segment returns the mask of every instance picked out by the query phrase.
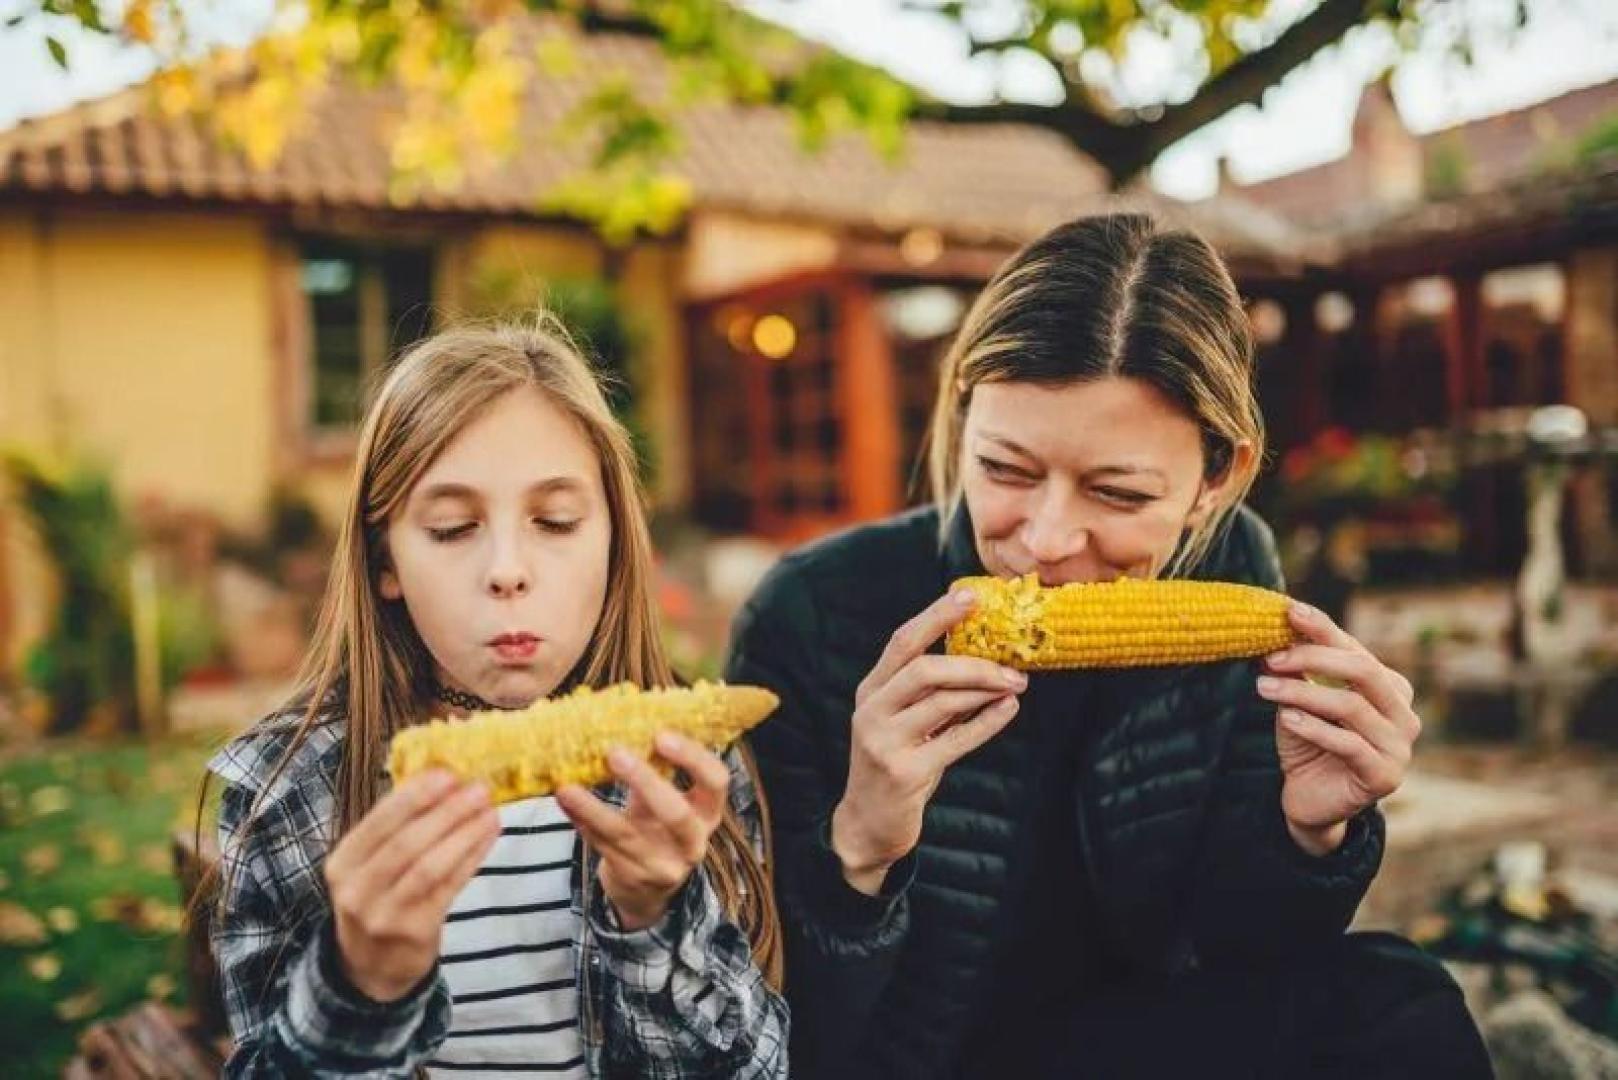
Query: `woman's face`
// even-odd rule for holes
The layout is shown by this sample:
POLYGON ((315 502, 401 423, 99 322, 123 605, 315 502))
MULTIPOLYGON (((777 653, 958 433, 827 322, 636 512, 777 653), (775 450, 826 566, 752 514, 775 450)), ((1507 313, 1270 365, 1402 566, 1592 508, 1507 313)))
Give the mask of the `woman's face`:
MULTIPOLYGON (((961 474, 978 556, 989 573, 1002 577, 1036 573, 1046 585, 1156 576, 1173 554, 1183 531, 1214 511, 1231 470, 1216 483, 1205 482, 1202 442, 1198 424, 1148 384, 1133 378, 1111 377, 1059 385, 1012 381, 983 382, 973 387, 963 435, 961 474)), ((1236 451, 1237 465, 1244 464, 1253 451, 1245 444, 1236 451)))
POLYGON ((553 692, 583 655, 603 608, 612 528, 597 456, 584 430, 539 391, 526 387, 507 394, 458 434, 420 479, 386 529, 390 565, 380 578, 383 597, 404 603, 444 685, 468 691, 494 705, 519 708, 553 692))

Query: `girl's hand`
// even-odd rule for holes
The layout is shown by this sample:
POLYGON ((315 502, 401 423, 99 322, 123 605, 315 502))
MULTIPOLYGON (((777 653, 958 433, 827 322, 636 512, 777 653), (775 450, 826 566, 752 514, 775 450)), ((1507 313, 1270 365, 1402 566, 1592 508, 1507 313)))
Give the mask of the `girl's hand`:
POLYGON ((609 766, 630 791, 626 809, 620 812, 583 787, 574 784, 557 791, 557 802, 585 839, 601 856, 597 877, 623 928, 633 931, 654 925, 664 916, 670 902, 705 856, 710 838, 720 824, 728 796, 731 773, 722 759, 702 745, 670 732, 662 732, 654 741, 659 757, 684 770, 692 782, 689 792, 681 792, 646 761, 620 748, 609 753, 609 766))
POLYGON ((926 654, 929 647, 969 613, 976 598, 964 590, 943 596, 895 632, 879 660, 857 689, 851 727, 850 767, 845 792, 832 817, 831 841, 852 887, 872 895, 878 892, 889 868, 919 843, 925 809, 946 768, 1002 731, 1019 709, 1017 694, 1028 686, 1025 674, 980 658, 926 654))
POLYGON ((1282 807, 1291 835, 1307 851, 1321 856, 1341 844, 1349 818, 1398 789, 1411 759, 1413 745, 1421 730, 1421 721, 1412 709, 1413 691, 1409 681, 1377 660, 1364 646, 1315 609, 1294 602, 1288 619, 1306 641, 1265 658, 1270 675, 1259 678, 1259 694, 1277 704, 1277 746, 1283 774, 1282 807), (1304 675, 1321 675, 1344 685, 1337 687, 1304 682, 1304 675))
POLYGON ((382 798, 336 846, 325 860, 323 870, 335 917, 335 932, 343 971, 355 988, 373 1000, 386 1003, 403 997, 427 975, 438 957, 444 918, 451 901, 474 875, 502 830, 486 786, 462 783, 444 770, 433 770, 411 778, 382 798))

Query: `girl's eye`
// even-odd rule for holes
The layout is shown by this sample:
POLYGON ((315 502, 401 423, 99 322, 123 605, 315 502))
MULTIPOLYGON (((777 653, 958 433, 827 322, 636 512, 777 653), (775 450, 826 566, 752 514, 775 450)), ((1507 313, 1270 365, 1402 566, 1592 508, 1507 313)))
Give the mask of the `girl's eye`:
POLYGON ((560 535, 566 535, 575 532, 581 523, 581 519, 574 519, 568 520, 558 519, 536 518, 536 523, 547 532, 560 535))
POLYGON ((476 526, 475 521, 444 528, 428 527, 427 531, 434 541, 442 543, 451 542, 469 534, 476 526))
POLYGON ((1035 478, 1022 470, 997 460, 979 455, 978 461, 985 474, 994 480, 1013 483, 1025 483, 1030 482, 1035 478))
POLYGON ((1108 501, 1132 507, 1139 507, 1153 501, 1153 496, 1130 490, 1106 487, 1095 489, 1096 493, 1108 501))

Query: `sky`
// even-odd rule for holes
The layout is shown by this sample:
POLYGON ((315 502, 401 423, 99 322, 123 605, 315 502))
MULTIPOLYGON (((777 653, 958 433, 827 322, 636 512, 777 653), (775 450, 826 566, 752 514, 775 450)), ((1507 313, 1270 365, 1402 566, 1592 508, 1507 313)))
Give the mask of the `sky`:
MULTIPOLYGON (((1418 134, 1532 103, 1578 87, 1618 77, 1618 0, 1529 0, 1532 14, 1527 29, 1507 33, 1512 0, 1446 0, 1475 14, 1478 46, 1470 66, 1439 47, 1401 51, 1388 33, 1362 28, 1318 55, 1267 92, 1258 106, 1244 106, 1178 143, 1163 155, 1151 170, 1154 185, 1170 194, 1192 199, 1213 193, 1221 155, 1238 181, 1253 181, 1330 160, 1347 152, 1355 106, 1365 82, 1391 67, 1394 95, 1406 124, 1418 134)), ((1046 101, 1060 91, 1050 70, 1033 58, 970 58, 960 29, 924 12, 906 9, 904 0, 745 0, 751 9, 867 61, 877 63, 941 98, 970 104, 994 98, 1046 101)), ((38 18, 17 29, 0 29, 0 127, 114 91, 149 74, 153 62, 142 50, 122 48, 66 25, 57 31, 69 50, 70 70, 64 73, 49 59, 38 18)), ((1110 75, 1119 100, 1135 103, 1169 100, 1188 94, 1193 85, 1170 46, 1144 36, 1131 43, 1129 64, 1110 75)), ((240 44, 263 24, 272 0, 188 0, 207 39, 240 44)), ((1272 14, 1280 26, 1313 6, 1313 0, 1276 0, 1272 14)), ((997 27, 996 0, 985 0, 979 29, 992 36, 997 27)), ((38 0, 0 0, 0 23, 8 12, 36 8, 38 0)))

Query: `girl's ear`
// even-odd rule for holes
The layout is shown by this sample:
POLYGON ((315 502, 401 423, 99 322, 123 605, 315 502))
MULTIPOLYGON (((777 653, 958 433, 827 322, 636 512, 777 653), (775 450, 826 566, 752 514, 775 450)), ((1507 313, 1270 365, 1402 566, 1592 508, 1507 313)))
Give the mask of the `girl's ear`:
POLYGON ((403 599, 402 588, 397 577, 392 568, 382 570, 379 576, 379 591, 384 600, 397 601, 403 599))

